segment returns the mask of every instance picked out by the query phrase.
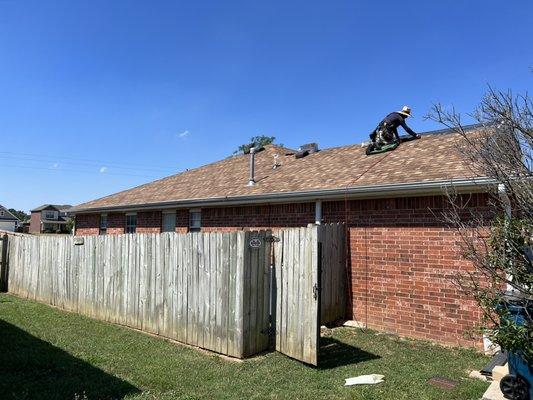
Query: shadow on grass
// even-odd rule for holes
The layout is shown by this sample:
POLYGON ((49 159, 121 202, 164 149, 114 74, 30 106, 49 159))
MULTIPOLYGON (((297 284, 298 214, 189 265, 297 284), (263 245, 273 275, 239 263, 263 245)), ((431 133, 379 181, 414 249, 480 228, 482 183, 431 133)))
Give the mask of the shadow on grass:
POLYGON ((320 337, 320 346, 318 358, 318 369, 329 369, 347 365, 355 364, 367 361, 381 358, 381 357, 358 348, 329 337, 320 337))
POLYGON ((70 355, 64 351, 23 331, 15 326, 0 319, 0 393, 2 399, 85 399, 119 399, 130 393, 141 393, 138 388, 93 366, 86 362, 70 355))

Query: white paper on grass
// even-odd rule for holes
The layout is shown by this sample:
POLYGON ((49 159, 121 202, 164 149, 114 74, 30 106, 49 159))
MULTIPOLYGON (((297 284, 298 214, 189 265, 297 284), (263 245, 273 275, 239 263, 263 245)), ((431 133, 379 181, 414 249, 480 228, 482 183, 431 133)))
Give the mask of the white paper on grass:
POLYGON ((372 375, 364 375, 345 379, 345 386, 355 385, 366 384, 375 384, 383 382, 384 375, 374 374, 370 374, 372 375))

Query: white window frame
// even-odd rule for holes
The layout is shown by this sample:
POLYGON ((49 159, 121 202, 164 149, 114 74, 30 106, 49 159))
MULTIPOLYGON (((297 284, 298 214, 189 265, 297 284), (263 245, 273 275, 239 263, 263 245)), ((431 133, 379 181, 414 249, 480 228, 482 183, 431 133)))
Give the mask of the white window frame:
POLYGON ((136 233, 137 225, 137 213, 127 213, 125 216, 125 233, 134 234, 136 233), (132 217, 133 215, 135 218, 135 225, 128 225, 128 217, 132 217), (128 227, 129 228, 130 227, 133 226, 133 231, 129 231, 128 227))
POLYGON ((197 232, 201 230, 202 224, 202 214, 201 209, 190 209, 189 212, 189 231, 192 232, 197 232), (196 219, 192 216, 194 215, 198 215, 200 217, 196 219))

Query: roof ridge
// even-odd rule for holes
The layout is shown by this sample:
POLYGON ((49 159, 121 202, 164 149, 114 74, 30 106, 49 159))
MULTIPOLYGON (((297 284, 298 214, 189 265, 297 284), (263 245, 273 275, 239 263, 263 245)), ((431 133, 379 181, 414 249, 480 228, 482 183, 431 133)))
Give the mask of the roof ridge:
POLYGON ((2 205, 0 205, 0 208, 4 210, 8 215, 9 216, 10 216, 14 219, 18 221, 20 221, 20 219, 13 214, 8 208, 2 205))
MULTIPOLYGON (((444 135, 458 133, 452 129, 454 128, 446 128, 442 129, 422 132, 418 132, 421 136, 444 135)), ((347 144, 320 149, 321 152, 330 150, 347 148, 354 147, 360 147, 362 143, 350 143, 352 144, 347 144)), ((462 126, 462 127, 466 132, 482 127, 482 124, 470 124, 462 126)), ((365 141, 361 142, 364 143, 365 141)))

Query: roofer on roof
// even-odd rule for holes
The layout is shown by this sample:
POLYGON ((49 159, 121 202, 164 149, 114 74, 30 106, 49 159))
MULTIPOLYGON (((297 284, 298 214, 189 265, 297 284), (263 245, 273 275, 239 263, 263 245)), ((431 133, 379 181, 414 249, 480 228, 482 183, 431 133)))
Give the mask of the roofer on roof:
POLYGON ((378 126, 370 135, 372 141, 373 149, 378 150, 384 145, 396 142, 401 142, 396 128, 400 126, 410 135, 414 138, 420 138, 420 135, 416 134, 412 129, 407 126, 405 119, 411 116, 411 110, 409 106, 404 106, 401 111, 393 112, 389 114, 382 120, 378 126))

